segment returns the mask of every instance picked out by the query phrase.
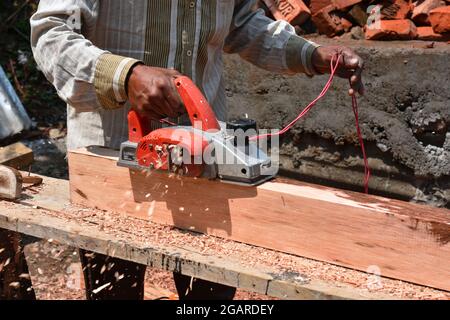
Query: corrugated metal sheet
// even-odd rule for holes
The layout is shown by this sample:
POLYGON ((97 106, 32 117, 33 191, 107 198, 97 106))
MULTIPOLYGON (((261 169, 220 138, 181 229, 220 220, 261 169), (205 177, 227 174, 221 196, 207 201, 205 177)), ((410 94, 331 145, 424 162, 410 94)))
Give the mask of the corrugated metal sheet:
POLYGON ((1 66, 0 67, 0 139, 2 139, 18 133, 31 127, 31 121, 25 109, 1 66))

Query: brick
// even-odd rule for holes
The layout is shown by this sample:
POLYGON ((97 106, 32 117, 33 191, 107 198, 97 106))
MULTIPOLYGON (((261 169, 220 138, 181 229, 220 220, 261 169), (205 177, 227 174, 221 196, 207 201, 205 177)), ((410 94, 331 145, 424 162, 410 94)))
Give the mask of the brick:
POLYGON ((348 13, 359 26, 362 27, 366 25, 368 17, 368 15, 367 11, 364 6, 360 5, 361 4, 357 4, 353 6, 348 13))
POLYGON ((334 7, 334 10, 340 10, 353 6, 362 2, 362 0, 311 0, 310 2, 310 6, 311 12, 313 15, 318 12, 322 9, 331 5, 334 7))
POLYGON ((333 0, 333 3, 336 9, 336 10, 340 10, 353 6, 362 2, 362 0, 333 0))
POLYGON ((424 0, 426 1, 417 2, 415 6, 414 7, 412 15, 412 19, 416 25, 425 25, 429 26, 430 25, 429 16, 429 12, 434 9, 444 5, 444 2, 441 0, 424 0))
POLYGON ((351 22, 348 20, 342 17, 340 18, 341 20, 341 24, 342 28, 345 32, 349 32, 352 28, 353 26, 352 22, 351 22))
POLYGON ((334 10, 334 5, 330 5, 323 8, 316 13, 312 16, 312 20, 321 34, 325 34, 330 37, 338 35, 346 31, 350 30, 352 24, 347 20, 341 17, 337 13, 333 12, 334 10))
POLYGON ((314 15, 320 11, 320 10, 333 4, 333 1, 331 0, 311 0, 309 8, 310 7, 312 15, 314 15))
POLYGON ((307 21, 311 15, 311 11, 309 9, 302 0, 263 0, 266 5, 270 10, 272 14, 276 20, 284 20, 288 22, 293 25, 300 25, 307 21))
POLYGON ((417 38, 417 28, 411 20, 407 19, 402 20, 382 20, 374 24, 370 27, 366 27, 365 36, 367 40, 409 40, 417 38))
POLYGON ((450 33, 442 34, 435 33, 432 27, 428 26, 423 26, 421 27, 417 27, 418 38, 419 40, 430 41, 450 41, 450 33))
POLYGON ((433 28, 434 32, 439 33, 445 33, 450 32, 450 6, 443 6, 445 7, 441 7, 431 10, 429 14, 430 23, 433 28))
POLYGON ((382 2, 381 17, 382 20, 400 20, 405 19, 409 17, 412 10, 412 5, 410 0, 386 0, 382 2))

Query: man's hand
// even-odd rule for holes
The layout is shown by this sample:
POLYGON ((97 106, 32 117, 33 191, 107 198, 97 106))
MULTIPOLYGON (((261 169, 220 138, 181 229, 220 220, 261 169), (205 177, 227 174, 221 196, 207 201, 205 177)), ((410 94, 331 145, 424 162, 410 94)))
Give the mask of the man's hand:
POLYGON ((324 46, 316 49, 313 54, 312 62, 317 71, 321 73, 331 73, 331 62, 333 58, 340 54, 339 66, 336 73, 339 77, 343 78, 350 79, 351 87, 348 94, 353 95, 357 92, 362 95, 364 94, 364 86, 362 80, 362 74, 364 67, 364 63, 361 57, 360 57, 352 50, 348 48, 340 46, 324 46))
POLYGON ((173 81, 175 77, 182 75, 175 70, 151 67, 143 65, 136 65, 133 69, 128 81, 128 96, 132 108, 142 115, 154 120, 158 120, 167 117, 178 117, 186 112, 173 81))

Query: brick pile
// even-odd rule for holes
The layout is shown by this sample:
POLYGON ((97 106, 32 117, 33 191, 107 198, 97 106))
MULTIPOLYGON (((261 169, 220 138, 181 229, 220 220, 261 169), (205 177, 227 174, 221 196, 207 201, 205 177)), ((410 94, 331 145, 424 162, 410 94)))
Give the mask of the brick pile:
POLYGON ((450 0, 260 0, 260 6, 264 8, 268 14, 279 20, 285 20, 294 25, 299 33, 307 33, 316 32, 332 37, 339 36, 348 33, 352 38, 372 40, 410 40, 414 39, 432 41, 450 41, 450 0))

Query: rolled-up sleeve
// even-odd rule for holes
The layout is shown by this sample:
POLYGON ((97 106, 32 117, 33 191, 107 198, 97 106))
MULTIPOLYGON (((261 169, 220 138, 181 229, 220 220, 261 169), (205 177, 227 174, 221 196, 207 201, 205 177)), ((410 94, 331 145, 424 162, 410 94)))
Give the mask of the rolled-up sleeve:
POLYGON ((320 45, 296 35, 294 27, 285 21, 275 21, 267 17, 262 9, 255 9, 255 0, 239 0, 236 5, 230 33, 227 38, 225 44, 224 51, 228 53, 237 53, 246 60, 260 67, 269 71, 288 74, 303 73, 310 75, 317 74, 312 64, 312 57, 314 50, 320 45))
POLYGON ((49 81, 53 84, 61 98, 80 112, 94 111, 99 108, 113 109, 122 107, 127 99, 125 87, 128 74, 132 67, 140 61, 130 58, 114 55, 95 46, 81 31, 93 30, 96 25, 99 7, 99 1, 79 0, 41 0, 37 11, 31 18, 31 44, 36 62, 49 81))

